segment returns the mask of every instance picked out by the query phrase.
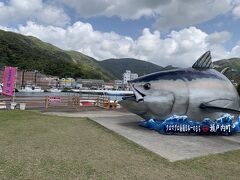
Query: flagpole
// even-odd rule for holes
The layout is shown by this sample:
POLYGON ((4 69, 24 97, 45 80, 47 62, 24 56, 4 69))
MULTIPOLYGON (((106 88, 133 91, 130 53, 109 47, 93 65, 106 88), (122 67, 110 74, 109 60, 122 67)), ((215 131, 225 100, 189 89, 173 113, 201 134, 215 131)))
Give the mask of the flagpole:
POLYGON ((15 78, 14 87, 13 100, 13 104, 15 101, 15 92, 17 79, 17 72, 18 68, 16 66, 16 71, 15 78))

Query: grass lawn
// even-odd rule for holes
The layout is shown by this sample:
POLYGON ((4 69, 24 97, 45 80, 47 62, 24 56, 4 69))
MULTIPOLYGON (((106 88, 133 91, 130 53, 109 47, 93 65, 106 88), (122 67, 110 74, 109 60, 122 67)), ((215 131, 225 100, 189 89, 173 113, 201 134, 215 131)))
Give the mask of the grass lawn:
POLYGON ((44 115, 37 112, 27 111, 0 111, 0 179, 82 179, 180 179, 240 179, 240 151, 234 151, 222 154, 208 156, 189 160, 174 162, 172 163, 124 138, 86 118, 70 118, 50 116, 44 115))

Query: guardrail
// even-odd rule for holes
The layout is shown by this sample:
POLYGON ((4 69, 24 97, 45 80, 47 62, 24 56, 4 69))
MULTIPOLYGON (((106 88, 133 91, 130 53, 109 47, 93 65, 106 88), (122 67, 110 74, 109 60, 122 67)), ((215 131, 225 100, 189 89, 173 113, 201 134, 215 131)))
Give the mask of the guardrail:
MULTIPOLYGON (((108 109, 116 108, 117 107, 117 103, 115 102, 111 102, 109 98, 105 96, 99 95, 87 95, 83 94, 81 95, 77 95, 57 96, 16 96, 13 101, 17 104, 17 108, 19 108, 19 105, 22 103, 26 104, 26 109, 36 109, 63 108, 72 108, 77 109, 83 107, 90 106, 94 106, 103 108, 108 109)), ((4 96, 0 96, 0 109, 4 109, 3 107, 10 109, 10 105, 13 100, 12 97, 4 96)))

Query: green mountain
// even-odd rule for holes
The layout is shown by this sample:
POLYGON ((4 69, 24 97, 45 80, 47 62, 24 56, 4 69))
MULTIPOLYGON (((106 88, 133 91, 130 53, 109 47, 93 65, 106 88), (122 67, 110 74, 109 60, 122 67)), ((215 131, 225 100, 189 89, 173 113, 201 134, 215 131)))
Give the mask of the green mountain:
MULTIPOLYGON (((178 68, 170 65, 165 67, 162 67, 148 62, 135 59, 125 58, 123 59, 109 59, 102 61, 99 62, 100 65, 109 72, 119 79, 121 79, 123 74, 126 70, 130 70, 135 73, 139 74, 139 76, 147 74, 158 71, 169 70, 178 68)), ((234 58, 230 59, 225 59, 213 62, 215 66, 218 71, 222 71, 225 67, 229 67, 230 69, 225 74, 230 80, 234 80, 234 82, 239 83, 240 83, 240 58, 234 58)))
POLYGON ((214 62, 214 64, 217 70, 221 71, 222 70, 227 67, 231 68, 224 74, 230 79, 233 80, 237 83, 240 83, 240 58, 232 58, 230 59, 225 59, 217 61, 214 62))
POLYGON ((16 66, 21 69, 32 70, 37 70, 43 73, 50 75, 54 75, 62 77, 77 77, 86 78, 101 79, 108 80, 113 79, 113 76, 100 66, 96 60, 92 58, 75 51, 65 51, 59 48, 48 43, 46 43, 34 37, 21 35, 16 33, 0 30, 0 67, 7 65, 16 66))
POLYGON ((65 51, 67 54, 71 56, 73 62, 77 64, 81 69, 83 74, 82 78, 91 79, 100 79, 107 80, 107 81, 115 79, 114 75, 113 75, 100 65, 99 65, 98 61, 93 58, 76 51, 65 51))
POLYGON ((99 61, 99 64, 105 69, 116 77, 116 78, 121 79, 123 74, 126 70, 130 70, 132 73, 136 73, 140 76, 151 73, 163 70, 163 67, 157 65, 152 63, 140 60, 128 58, 125 58, 121 59, 108 59, 103 61, 99 61))
MULTIPOLYGON (((109 59, 102 61, 96 61, 95 59, 75 51, 65 51, 57 47, 31 36, 26 36, 12 32, 0 30, 0 68, 6 65, 15 66, 21 69, 32 70, 36 70, 49 75, 55 75, 61 77, 75 77, 98 79, 103 79, 107 81, 115 79, 122 79, 122 75, 126 70, 130 70, 134 73, 137 73, 139 76, 163 70, 173 69, 177 67, 168 66, 164 68, 155 64, 140 60, 127 58, 121 59, 109 59)), ((226 67, 230 67, 230 70, 225 74, 228 78, 240 84, 240 58, 233 58, 231 59, 225 59, 213 62, 219 72, 226 67)))

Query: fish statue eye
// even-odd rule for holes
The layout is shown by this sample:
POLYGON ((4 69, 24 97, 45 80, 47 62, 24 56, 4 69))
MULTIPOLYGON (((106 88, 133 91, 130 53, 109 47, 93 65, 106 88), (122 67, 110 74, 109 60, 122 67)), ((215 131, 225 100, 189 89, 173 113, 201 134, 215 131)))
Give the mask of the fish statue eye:
POLYGON ((143 86, 145 90, 149 90, 151 88, 151 84, 149 83, 144 84, 143 86))

